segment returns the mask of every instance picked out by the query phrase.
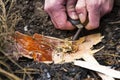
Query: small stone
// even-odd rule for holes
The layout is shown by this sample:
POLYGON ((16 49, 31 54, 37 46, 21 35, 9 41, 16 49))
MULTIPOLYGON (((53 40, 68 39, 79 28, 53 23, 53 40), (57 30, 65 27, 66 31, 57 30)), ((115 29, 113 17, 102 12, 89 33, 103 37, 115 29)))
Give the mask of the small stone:
POLYGON ((28 26, 27 24, 24 28, 24 31, 28 31, 28 26))

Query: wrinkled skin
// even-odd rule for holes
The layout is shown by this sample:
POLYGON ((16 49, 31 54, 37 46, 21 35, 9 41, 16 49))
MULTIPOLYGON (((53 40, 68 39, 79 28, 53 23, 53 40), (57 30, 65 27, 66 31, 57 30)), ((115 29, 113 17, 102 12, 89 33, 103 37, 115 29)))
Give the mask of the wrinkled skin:
POLYGON ((75 19, 79 19, 83 24, 86 20, 87 17, 88 21, 88 22, 85 27, 86 29, 90 30, 98 28, 100 22, 100 18, 111 11, 113 6, 114 0, 45 0, 44 10, 49 14, 53 23, 57 29, 66 30, 72 30, 76 27, 72 26, 72 25, 68 20, 67 14, 70 18, 77 20, 75 19))

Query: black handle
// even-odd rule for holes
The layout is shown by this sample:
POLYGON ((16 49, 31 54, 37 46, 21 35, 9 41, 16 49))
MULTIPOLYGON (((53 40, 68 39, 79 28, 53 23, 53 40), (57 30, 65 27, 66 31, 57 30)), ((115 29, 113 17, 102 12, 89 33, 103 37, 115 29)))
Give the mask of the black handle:
POLYGON ((80 21, 78 20, 69 19, 70 22, 74 25, 80 24, 80 21))
POLYGON ((72 25, 76 27, 76 25, 81 24, 80 20, 74 20, 70 18, 68 20, 70 21, 72 25))

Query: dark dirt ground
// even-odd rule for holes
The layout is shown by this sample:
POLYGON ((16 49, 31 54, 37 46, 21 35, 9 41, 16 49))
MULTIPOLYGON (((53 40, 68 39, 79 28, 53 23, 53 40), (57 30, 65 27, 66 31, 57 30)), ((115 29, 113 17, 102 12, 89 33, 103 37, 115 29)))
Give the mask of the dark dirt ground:
MULTIPOLYGON (((28 70, 29 73, 26 73, 26 75, 22 73, 23 71, 21 70, 15 65, 10 61, 5 61, 9 63, 10 68, 14 71, 16 75, 22 78, 25 78, 22 80, 88 80, 87 77, 89 75, 96 80, 101 80, 101 79, 95 72, 82 68, 72 65, 72 63, 60 64, 48 64, 33 62, 35 61, 24 58, 20 58, 17 62, 19 65, 25 68, 30 68, 35 69, 37 70, 28 70), (19 69, 19 73, 17 72, 19 69)), ((95 58, 97 59, 100 64, 110 66, 115 69, 118 70, 120 70, 120 7, 118 3, 116 4, 118 5, 114 5, 114 7, 111 13, 103 17, 101 20, 100 28, 96 30, 90 31, 85 30, 85 29, 81 32, 83 37, 83 35, 99 32, 106 37, 96 46, 94 46, 94 48, 98 48, 104 45, 105 46, 104 49, 103 49, 95 54, 95 58)), ((55 29, 51 21, 50 22, 50 17, 43 11, 43 7, 44 1, 42 0, 18 0, 15 8, 19 10, 22 17, 22 18, 16 26, 16 30, 21 32, 24 33, 31 35, 35 33, 43 34, 44 35, 56 37, 61 38, 65 38, 74 35, 75 31, 63 31, 55 29), (28 27, 28 31, 24 31, 24 27, 28 27)), ((5 78, 3 76, 2 74, 1 78, 5 78)), ((4 80, 6 79, 2 79, 4 80)))

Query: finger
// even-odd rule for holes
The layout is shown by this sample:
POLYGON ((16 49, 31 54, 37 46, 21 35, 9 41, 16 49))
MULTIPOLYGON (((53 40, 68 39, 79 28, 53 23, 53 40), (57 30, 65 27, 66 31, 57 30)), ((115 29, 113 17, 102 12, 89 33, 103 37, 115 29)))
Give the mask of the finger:
POLYGON ((95 3, 94 5, 92 4, 87 3, 87 5, 88 17, 89 21, 86 27, 86 29, 90 30, 95 29, 99 27, 100 17, 101 17, 100 14, 100 9, 98 4, 97 7, 95 3))
POLYGON ((66 30, 70 30, 74 29, 74 25, 73 27, 72 25, 67 19, 66 10, 64 6, 66 0, 58 0, 60 1, 54 0, 45 0, 45 7, 44 8, 45 10, 49 15, 50 16, 52 21, 54 25, 57 29, 66 30))
POLYGON ((95 29, 99 27, 100 19, 100 11, 93 10, 89 10, 91 11, 88 11, 88 17, 89 21, 86 27, 86 29, 90 30, 95 29))
POLYGON ((113 7, 114 0, 106 0, 104 1, 106 2, 102 3, 101 10, 101 16, 103 16, 108 13, 111 12, 111 11, 113 7))
POLYGON ((76 27, 72 26, 72 25, 67 19, 67 14, 66 16, 65 10, 58 10, 60 11, 51 12, 51 14, 50 15, 53 23, 57 29, 66 30, 72 30, 76 27))
POLYGON ((81 22, 82 23, 84 23, 86 19, 87 14, 86 7, 86 2, 85 1, 87 0, 78 0, 76 5, 76 9, 77 15, 78 15, 81 22))
POLYGON ((78 19, 78 17, 75 10, 76 1, 78 0, 67 0, 67 4, 66 5, 68 16, 72 19, 78 19))

